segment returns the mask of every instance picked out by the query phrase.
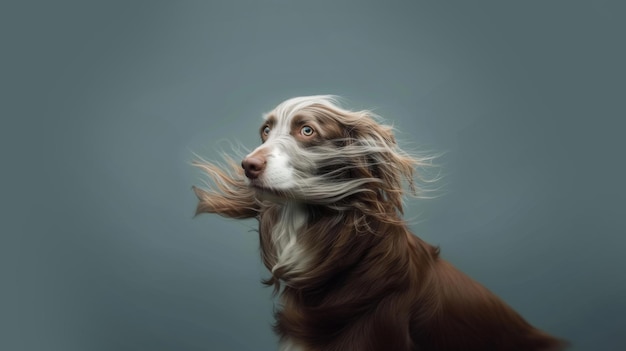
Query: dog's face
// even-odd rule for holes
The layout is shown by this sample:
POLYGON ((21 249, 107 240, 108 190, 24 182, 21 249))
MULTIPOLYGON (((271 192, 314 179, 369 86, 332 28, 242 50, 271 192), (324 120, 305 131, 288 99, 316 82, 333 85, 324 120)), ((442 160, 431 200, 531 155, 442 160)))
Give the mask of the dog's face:
POLYGON ((321 99, 313 99, 302 101, 293 99, 285 102, 264 116, 264 120, 259 131, 262 144, 246 157, 242 163, 246 175, 253 187, 264 190, 285 194, 289 193, 294 194, 305 178, 309 178, 317 173, 316 169, 318 165, 315 161, 315 150, 311 147, 325 145, 330 141, 339 139, 342 133, 341 126, 327 114, 320 113, 325 107, 326 101, 321 99))
POLYGON ((329 96, 311 96, 287 100, 265 115, 260 131, 262 144, 245 157, 242 164, 250 185, 261 192, 285 199, 295 199, 312 203, 335 203, 356 194, 368 193, 378 197, 383 196, 393 201, 401 195, 401 177, 411 180, 415 159, 405 155, 397 148, 391 128, 377 123, 369 111, 352 112, 338 108, 329 96))

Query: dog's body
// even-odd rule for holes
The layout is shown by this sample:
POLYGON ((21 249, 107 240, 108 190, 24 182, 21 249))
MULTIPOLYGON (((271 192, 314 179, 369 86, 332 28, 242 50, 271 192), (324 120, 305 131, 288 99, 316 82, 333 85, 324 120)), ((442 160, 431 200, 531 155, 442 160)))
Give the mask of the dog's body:
POLYGON ((274 285, 280 293, 281 307, 276 314, 276 331, 281 338, 283 350, 387 350, 454 351, 458 350, 497 351, 562 350, 567 344, 533 327, 495 295, 457 270, 439 257, 439 250, 411 234, 402 218, 402 182, 405 178, 413 189, 413 169, 426 159, 413 158, 397 147, 391 128, 377 123, 368 111, 353 112, 339 108, 328 95, 288 99, 266 116, 261 131, 262 144, 245 158, 240 168, 232 162, 234 172, 227 172, 209 163, 197 164, 211 174, 216 189, 207 191, 194 188, 200 200, 197 212, 215 213, 232 218, 258 218, 262 260, 273 276, 265 283, 274 285))

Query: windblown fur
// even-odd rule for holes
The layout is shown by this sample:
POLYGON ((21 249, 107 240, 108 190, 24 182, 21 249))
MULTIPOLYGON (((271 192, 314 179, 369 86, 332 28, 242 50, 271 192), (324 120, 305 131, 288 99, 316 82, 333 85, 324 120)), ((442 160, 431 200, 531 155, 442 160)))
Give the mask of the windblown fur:
POLYGON ((431 161, 428 157, 414 157, 399 149, 391 127, 380 124, 370 111, 345 111, 330 95, 288 99, 266 115, 261 128, 262 145, 244 159, 243 168, 230 158, 226 168, 203 161, 195 164, 211 177, 213 185, 206 190, 193 187, 199 199, 197 213, 214 213, 231 218, 258 218, 262 261, 272 274, 265 284, 273 285, 280 296, 280 306, 277 311, 275 330, 281 338, 283 350, 417 350, 424 351, 481 350, 505 351, 562 350, 567 344, 533 327, 496 296, 439 257, 439 250, 410 233, 403 219, 403 183, 414 194, 421 194, 414 182, 416 168, 431 161))

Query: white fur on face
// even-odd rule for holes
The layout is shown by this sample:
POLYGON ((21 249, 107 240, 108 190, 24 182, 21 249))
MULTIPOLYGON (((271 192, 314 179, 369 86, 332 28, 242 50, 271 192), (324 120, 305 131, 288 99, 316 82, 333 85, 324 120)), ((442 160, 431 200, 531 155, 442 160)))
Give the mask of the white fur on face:
POLYGON ((278 145, 272 145, 269 152, 266 156, 267 160, 266 168, 260 178, 264 185, 271 188, 281 190, 286 190, 295 186, 294 174, 294 170, 290 163, 288 154, 278 145))
POLYGON ((265 116, 266 122, 271 114, 274 118, 275 122, 265 142, 248 155, 262 155, 267 163, 263 172, 258 178, 252 181, 252 184, 267 188, 278 190, 292 190, 297 187, 301 186, 301 176, 297 176, 308 166, 306 158, 302 149, 291 133, 292 121, 295 115, 304 108, 313 104, 326 105, 332 106, 330 96, 316 96, 312 97, 306 97, 294 98, 286 101, 277 106, 273 111, 265 116), (300 169, 298 173, 294 167, 294 163, 298 164, 300 169))

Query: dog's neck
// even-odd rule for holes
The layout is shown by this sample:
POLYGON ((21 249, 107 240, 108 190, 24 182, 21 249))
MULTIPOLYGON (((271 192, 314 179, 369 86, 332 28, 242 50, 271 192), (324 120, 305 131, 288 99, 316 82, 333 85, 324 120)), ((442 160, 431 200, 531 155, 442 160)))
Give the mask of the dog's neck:
POLYGON ((306 224, 308 218, 307 213, 306 206, 298 202, 287 201, 280 204, 281 207, 277 222, 272 229, 271 238, 276 251, 277 262, 272 269, 272 274, 278 270, 282 270, 282 275, 296 275, 306 269, 309 262, 310 258, 298 241, 298 234, 306 224))

